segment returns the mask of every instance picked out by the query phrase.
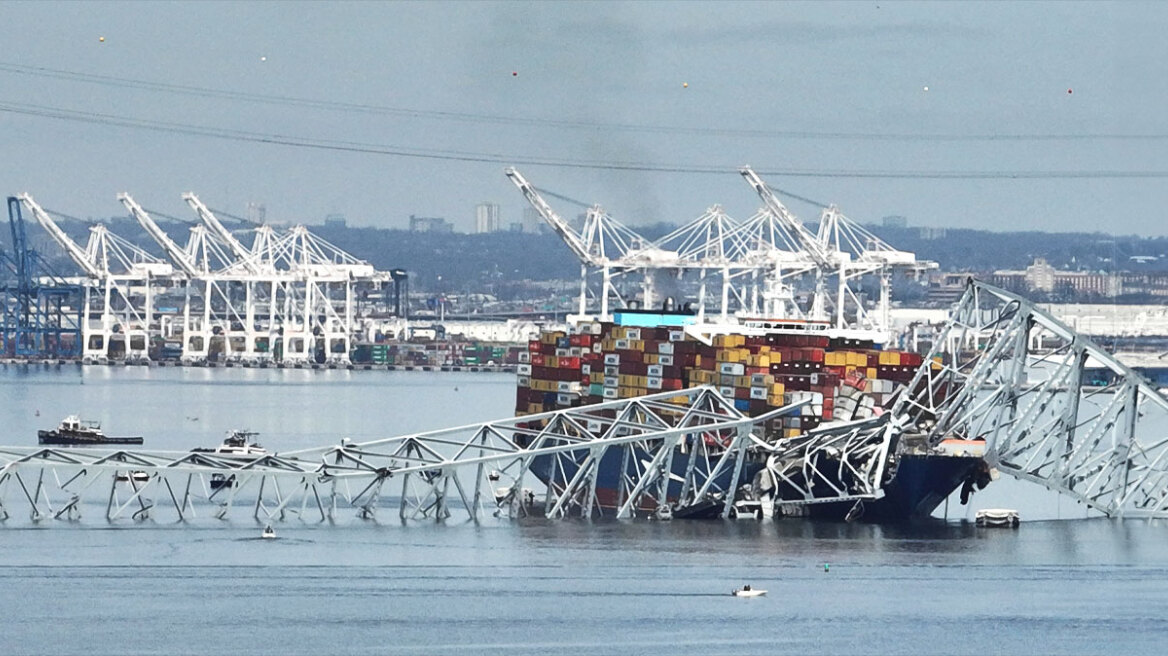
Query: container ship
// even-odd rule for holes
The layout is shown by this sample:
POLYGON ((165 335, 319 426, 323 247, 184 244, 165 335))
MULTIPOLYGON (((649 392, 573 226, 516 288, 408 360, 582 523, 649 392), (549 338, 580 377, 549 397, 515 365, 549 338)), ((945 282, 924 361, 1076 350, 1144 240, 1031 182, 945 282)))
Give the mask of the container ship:
MULTIPOLYGON (((767 442, 799 437, 836 423, 872 418, 883 413, 895 394, 910 383, 923 358, 917 353, 882 348, 862 331, 833 329, 827 322, 802 321, 744 320, 734 325, 698 324, 692 315, 632 311, 614 313, 614 321, 583 321, 564 331, 543 331, 519 358, 515 414, 520 416, 703 385, 714 387, 743 414, 757 416, 793 403, 806 402, 796 415, 771 419, 764 427, 767 442)), ((880 498, 864 505, 864 521, 891 522, 930 515, 954 490, 977 479, 986 471, 979 453, 931 448, 902 439, 880 498)), ((597 502, 602 509, 615 508, 623 460, 614 452, 603 458, 597 476, 597 502)), ((852 500, 801 505, 800 513, 814 518, 845 519, 855 514, 852 500)), ((765 454, 759 453, 745 463, 743 480, 750 481, 765 468, 765 454)), ((794 490, 778 485, 773 506, 782 508, 784 500, 799 501, 794 490)), ((673 483, 669 492, 671 499, 680 493, 680 483, 673 483)), ((538 476, 547 469, 534 462, 531 470, 538 476)), ((684 458, 674 458, 675 467, 683 467, 684 458)))

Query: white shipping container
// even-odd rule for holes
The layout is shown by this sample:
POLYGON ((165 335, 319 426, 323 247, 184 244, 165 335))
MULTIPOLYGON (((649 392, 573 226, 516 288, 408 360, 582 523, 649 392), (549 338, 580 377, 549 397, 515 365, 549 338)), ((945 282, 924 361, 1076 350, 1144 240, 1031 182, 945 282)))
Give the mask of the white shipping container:
POLYGON ((646 369, 646 375, 651 376, 661 377, 663 374, 663 370, 661 365, 648 365, 646 369))
POLYGON ((555 353, 556 357, 570 357, 570 349, 566 348, 556 348, 555 353))
POLYGON ((610 387, 615 388, 619 387, 619 376, 606 376, 604 379, 604 387, 610 387))
POLYGON ((674 365, 674 355, 660 355, 658 360, 661 365, 670 366, 674 365))
POLYGON ((606 399, 619 399, 619 392, 617 388, 613 387, 606 387, 602 390, 602 397, 606 399))
POLYGON ((672 342, 662 342, 658 344, 658 353, 661 354, 671 355, 674 354, 674 346, 672 342))
POLYGON ((518 361, 521 363, 530 363, 530 353, 526 351, 521 351, 518 355, 518 361))
POLYGON ((521 388, 530 388, 530 377, 521 375, 522 376, 517 376, 517 386, 521 388))
POLYGON ((591 375, 591 364, 581 364, 581 375, 591 375))
POLYGON ((629 340, 638 340, 642 339, 641 334, 641 330, 638 328, 626 328, 626 332, 625 337, 629 340))
POLYGON ((618 376, 620 373, 619 366, 615 365, 606 365, 604 368, 604 374, 607 376, 618 376))
POLYGON ((648 377, 647 380, 646 387, 649 389, 659 390, 662 389, 662 379, 659 377, 648 377))
POLYGON ((616 349, 625 350, 630 349, 630 342, 628 338, 624 339, 616 339, 614 345, 616 349))
POLYGON ((669 332, 669 341, 674 342, 684 341, 684 332, 680 330, 673 330, 669 332))
POLYGON ((767 389, 760 387, 750 387, 750 399, 767 400, 767 389))
POLYGON ((745 372, 745 366, 741 363, 722 362, 719 367, 719 373, 727 375, 742 376, 745 372))
POLYGON ((517 367, 517 373, 523 375, 529 375, 532 373, 531 364, 518 364, 517 367))
POLYGON ((620 365, 620 358, 619 354, 611 353, 604 355, 604 361, 605 365, 620 365))
POLYGON ((734 397, 735 391, 733 387, 719 387, 719 393, 724 397, 731 400, 735 398, 734 397))

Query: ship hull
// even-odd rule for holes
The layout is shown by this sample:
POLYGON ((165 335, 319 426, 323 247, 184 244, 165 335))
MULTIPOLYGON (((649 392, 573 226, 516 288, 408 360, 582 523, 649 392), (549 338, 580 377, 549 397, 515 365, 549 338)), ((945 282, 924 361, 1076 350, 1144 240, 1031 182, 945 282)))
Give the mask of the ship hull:
MULTIPOLYGON (((884 487, 882 498, 865 502, 857 509, 855 501, 826 502, 800 506, 805 516, 815 519, 841 521, 849 516, 860 521, 878 523, 891 523, 927 517, 977 468, 980 459, 960 456, 906 454, 901 456, 896 473, 884 487)), ((602 512, 612 513, 625 501, 620 490, 621 466, 625 456, 618 450, 611 450, 601 458, 597 474, 596 503, 602 512)), ((547 486, 552 479, 552 472, 562 466, 563 470, 555 478, 559 484, 576 474, 571 464, 557 466, 552 456, 537 456, 530 470, 547 486)), ((679 450, 674 454, 667 498, 672 504, 679 498, 687 466, 687 456, 679 450)), ((721 506, 708 503, 691 513, 679 508, 673 516, 677 518, 712 518, 721 516, 721 506)), ((745 462, 737 484, 749 483, 764 466, 762 462, 745 462)), ((715 485, 721 489, 728 489, 733 472, 726 471, 715 478, 715 485)), ((626 464, 628 477, 640 476, 632 456, 626 464)), ((644 499, 636 509, 643 512, 652 512, 657 504, 644 499)), ((641 470, 650 459, 648 454, 634 452, 636 460, 642 461, 641 470)), ((776 505, 784 503, 780 498, 776 505)))
POLYGON ((40 430, 38 434, 38 441, 41 445, 64 446, 94 446, 117 445, 143 445, 143 437, 97 437, 86 435, 75 435, 60 431, 48 431, 40 430))

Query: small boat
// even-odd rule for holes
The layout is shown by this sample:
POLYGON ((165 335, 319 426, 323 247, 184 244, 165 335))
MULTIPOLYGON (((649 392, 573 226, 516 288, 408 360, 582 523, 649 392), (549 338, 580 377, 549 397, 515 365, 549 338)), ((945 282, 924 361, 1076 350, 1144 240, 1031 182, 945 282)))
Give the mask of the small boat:
POLYGON ((731 594, 736 597, 759 597, 767 595, 767 591, 765 590, 752 589, 750 585, 746 585, 743 588, 734 590, 731 594))
POLYGON ((120 471, 115 472, 115 480, 119 482, 129 482, 144 483, 148 481, 150 477, 149 474, 143 471, 130 471, 128 472, 120 471))
POLYGON ((61 421, 58 427, 54 430, 38 430, 38 442, 43 445, 72 446, 108 445, 143 445, 143 437, 109 437, 104 435, 98 422, 80 419, 75 415, 70 415, 61 421))
POLYGON ((1017 510, 1011 509, 983 509, 976 512, 975 521, 978 526, 991 527, 1018 528, 1020 522, 1020 514, 1017 510))
POLYGON ((209 486, 211 490, 217 490, 226 487, 234 487, 238 484, 234 475, 225 475, 220 473, 216 473, 211 475, 209 482, 209 486))
POLYGON ((275 539, 276 535, 274 530, 271 525, 267 525, 261 534, 261 539, 275 539))
POLYGON ((219 457, 246 458, 254 458, 268 454, 268 451, 255 442, 251 441, 259 433, 243 430, 232 430, 222 444, 214 448, 194 448, 192 452, 213 454, 219 457))

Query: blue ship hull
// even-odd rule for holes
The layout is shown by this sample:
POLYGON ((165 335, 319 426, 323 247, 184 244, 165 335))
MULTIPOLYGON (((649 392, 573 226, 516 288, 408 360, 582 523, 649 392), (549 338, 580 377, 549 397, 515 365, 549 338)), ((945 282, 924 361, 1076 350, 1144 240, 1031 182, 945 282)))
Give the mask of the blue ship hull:
MULTIPOLYGON (((857 519, 868 522, 889 523, 927 517, 975 471, 981 461, 977 458, 940 455, 906 455, 900 457, 895 476, 884 486, 884 496, 880 499, 863 503, 857 519)), ((625 499, 619 498, 623 450, 612 449, 603 456, 599 465, 596 492, 598 506, 604 511, 614 511, 625 499)), ((553 471, 557 460, 551 456, 537 456, 530 470, 547 486, 554 480, 559 487, 576 473, 575 465, 561 463, 563 471, 553 471)), ((855 507, 855 501, 843 501, 806 505, 807 516, 818 519, 844 520, 855 507)), ((673 456, 668 493, 669 502, 675 502, 679 496, 688 464, 688 456, 679 449, 673 456)), ((652 458, 647 453, 634 450, 626 465, 628 476, 635 477, 652 458)), ((762 462, 747 461, 743 465, 738 485, 749 483, 764 466, 762 462)), ((729 467, 715 479, 715 486, 724 490, 729 486, 733 468, 729 467)), ((694 512, 693 517, 718 516, 717 510, 709 507, 702 512, 694 512)), ((655 510, 655 504, 646 498, 637 509, 648 512, 655 510)), ((779 487, 780 498, 799 499, 790 489, 779 487)), ((684 518, 685 512, 676 515, 684 518)))

